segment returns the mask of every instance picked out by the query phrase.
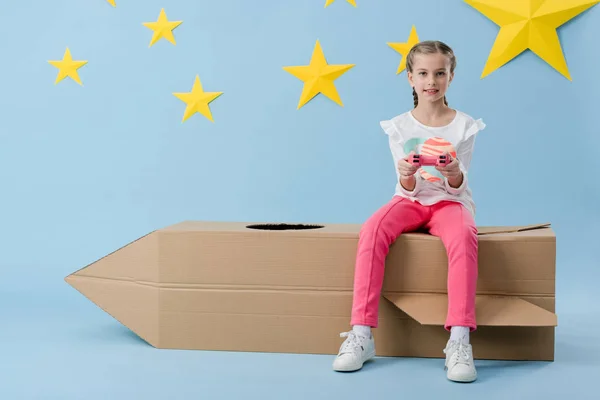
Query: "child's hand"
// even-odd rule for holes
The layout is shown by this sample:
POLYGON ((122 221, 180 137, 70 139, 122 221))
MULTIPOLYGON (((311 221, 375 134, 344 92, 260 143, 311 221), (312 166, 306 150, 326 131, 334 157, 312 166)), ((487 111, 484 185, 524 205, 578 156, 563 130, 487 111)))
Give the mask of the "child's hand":
POLYGON ((451 161, 444 166, 442 164, 435 167, 444 176, 451 182, 457 182, 462 181, 462 172, 459 167, 459 163, 457 159, 453 158, 449 153, 445 152, 446 159, 451 161))
POLYGON ((398 163, 397 167, 400 174, 401 178, 407 178, 413 175, 417 172, 418 168, 419 167, 408 162, 408 159, 413 155, 416 153, 412 150, 409 155, 405 158, 398 161, 398 163))

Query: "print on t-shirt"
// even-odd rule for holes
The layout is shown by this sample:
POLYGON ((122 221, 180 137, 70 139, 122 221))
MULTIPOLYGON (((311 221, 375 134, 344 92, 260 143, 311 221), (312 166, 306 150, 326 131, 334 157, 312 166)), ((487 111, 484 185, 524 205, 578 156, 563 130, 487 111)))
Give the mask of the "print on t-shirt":
MULTIPOLYGON (((437 156, 441 155, 445 152, 449 153, 454 158, 456 158, 456 151, 453 145, 445 139, 438 137, 431 137, 429 138, 413 138, 407 141, 404 146, 404 152, 408 155, 412 150, 417 154, 432 156, 437 156)), ((443 179, 443 175, 432 166, 422 166, 419 170, 420 175, 425 179, 431 182, 438 182, 443 179)))

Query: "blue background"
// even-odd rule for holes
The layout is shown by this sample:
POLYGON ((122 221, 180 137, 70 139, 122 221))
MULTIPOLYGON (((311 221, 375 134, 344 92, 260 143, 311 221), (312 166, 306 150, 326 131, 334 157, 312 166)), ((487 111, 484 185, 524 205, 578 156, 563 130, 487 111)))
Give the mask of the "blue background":
POLYGON ((596 296, 600 262, 597 250, 600 195, 597 181, 599 137, 597 125, 600 9, 595 7, 558 29, 573 81, 569 81, 529 51, 483 79, 479 79, 499 27, 460 0, 358 0, 358 9, 341 0, 324 10, 325 0, 119 1, 116 9, 103 0, 22 1, 6 3, 2 8, 0 82, 0 179, 4 193, 1 199, 0 312, 0 397, 8 399, 155 398, 197 396, 220 397, 328 398, 370 394, 392 396, 445 395, 455 399, 484 394, 488 397, 537 393, 541 396, 589 398, 592 377, 598 377, 600 350, 597 340, 600 310, 596 296), (551 221, 558 237, 557 284, 557 357, 554 363, 480 363, 480 379, 473 385, 453 385, 446 381, 441 360, 381 359, 357 374, 333 374, 330 356, 273 355, 166 351, 152 349, 66 284, 63 277, 150 231, 183 220, 361 223, 393 194, 396 172, 379 122, 412 108, 412 94, 404 73, 395 75, 401 57, 385 43, 406 41, 413 23, 421 39, 441 39, 454 48, 458 61, 455 80, 448 94, 449 104, 488 124, 477 140, 470 178, 478 208, 478 225, 517 225, 551 221), (357 65, 335 82, 345 107, 320 96, 297 111, 302 83, 281 67, 307 64, 318 38, 329 63, 357 65), (171 93, 189 91, 198 73, 206 91, 225 92, 210 105, 215 124, 198 114, 182 124, 185 105, 171 93), (156 20, 163 6, 170 20, 184 20, 175 31, 176 47, 163 39, 149 49, 152 32, 141 23, 156 20), (68 79, 54 85, 58 70, 46 61, 61 59, 67 46, 75 60, 89 60, 79 71, 84 87, 68 79))

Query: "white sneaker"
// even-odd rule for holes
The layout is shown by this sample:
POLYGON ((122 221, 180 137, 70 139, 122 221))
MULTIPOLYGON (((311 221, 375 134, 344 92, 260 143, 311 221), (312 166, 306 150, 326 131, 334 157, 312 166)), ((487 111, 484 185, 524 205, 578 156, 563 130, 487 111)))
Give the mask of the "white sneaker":
POLYGON ((447 379, 458 382, 471 382, 477 380, 477 372, 474 365, 472 346, 463 342, 451 340, 447 344, 446 348, 443 350, 446 355, 445 368, 447 371, 447 379))
POLYGON ((352 331, 340 333, 340 337, 344 337, 348 338, 341 345, 337 356, 333 363, 333 369, 336 371, 342 371, 346 372, 358 370, 362 368, 364 363, 375 356, 375 350, 374 339, 372 335, 369 338, 362 336, 351 330, 352 331))

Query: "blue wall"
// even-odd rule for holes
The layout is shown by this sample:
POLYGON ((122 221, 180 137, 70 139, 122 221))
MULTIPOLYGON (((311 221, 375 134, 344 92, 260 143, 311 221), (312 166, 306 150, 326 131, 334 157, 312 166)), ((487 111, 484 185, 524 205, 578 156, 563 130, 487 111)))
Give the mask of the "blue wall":
POLYGON ((102 0, 27 1, 4 4, 0 38, 3 55, 0 65, 0 180, 2 184, 0 276, 5 287, 62 285, 62 277, 152 230, 187 219, 360 223, 392 196, 396 173, 379 122, 409 109, 413 101, 405 73, 395 75, 401 57, 385 43, 406 41, 413 23, 421 39, 440 39, 453 46, 459 62, 456 77, 448 96, 451 105, 487 122, 487 129, 478 137, 470 181, 478 206, 477 223, 483 225, 552 222, 557 232, 559 247, 559 286, 576 288, 598 274, 599 259, 594 249, 598 236, 600 194, 596 175, 600 167, 596 154, 600 144, 597 124, 600 59, 595 38, 600 37, 600 9, 596 6, 558 30, 573 80, 569 81, 529 51, 481 81, 480 75, 499 28, 463 1, 433 0, 362 0, 357 9, 340 0, 324 10, 324 0, 133 1, 119 0, 115 9, 102 0), (307 64, 318 38, 329 63, 357 65, 335 82, 345 106, 340 107, 322 96, 296 110, 303 83, 281 69, 285 66, 307 64), (206 90, 225 93, 211 104, 215 124, 198 114, 181 124, 185 105, 171 93, 189 91, 198 73, 206 90), (152 32, 141 23, 156 20, 163 6, 169 19, 185 21, 175 31, 176 47, 163 40, 148 48, 152 32), (90 61, 79 71, 84 87, 68 79, 54 86, 57 70, 46 61, 61 59, 67 45, 75 59, 90 61), (34 282, 14 284, 14 279, 29 277, 34 282))

